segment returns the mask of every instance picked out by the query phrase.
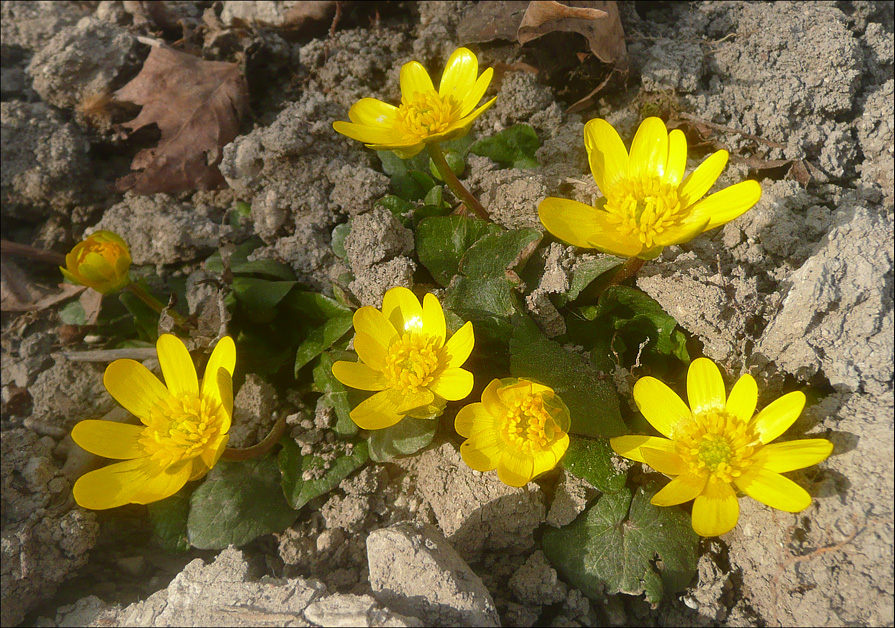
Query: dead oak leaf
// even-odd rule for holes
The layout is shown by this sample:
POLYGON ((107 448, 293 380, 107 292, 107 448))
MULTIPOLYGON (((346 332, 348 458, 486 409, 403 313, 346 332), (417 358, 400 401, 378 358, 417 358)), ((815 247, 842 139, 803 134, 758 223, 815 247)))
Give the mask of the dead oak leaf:
POLYGON ((602 62, 622 67, 626 64, 626 48, 624 40, 624 33, 617 6, 616 1, 570 1, 564 4, 550 0, 543 1, 537 0, 530 3, 518 28, 517 40, 521 45, 551 32, 573 32, 581 34, 587 39, 590 49, 602 62))
POLYGON ((136 118, 121 125, 133 131, 155 123, 162 133, 157 147, 144 149, 137 153, 131 165, 134 172, 118 180, 116 186, 119 191, 131 190, 139 194, 172 193, 198 189, 216 189, 227 185, 217 166, 222 159, 222 148, 237 136, 240 118, 248 111, 248 88, 237 64, 209 61, 163 46, 153 46, 140 73, 131 81, 115 93, 116 99, 142 105, 143 109, 136 118))

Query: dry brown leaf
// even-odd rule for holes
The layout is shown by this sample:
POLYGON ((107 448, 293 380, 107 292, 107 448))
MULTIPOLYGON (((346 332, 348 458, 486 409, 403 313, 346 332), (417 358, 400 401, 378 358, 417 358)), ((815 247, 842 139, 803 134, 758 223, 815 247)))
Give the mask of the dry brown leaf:
POLYGON ((137 171, 119 179, 116 185, 120 191, 131 190, 138 194, 173 193, 198 189, 215 189, 227 186, 218 168, 222 155, 222 148, 237 136, 240 119, 248 110, 248 92, 246 83, 237 64, 209 61, 162 46, 153 46, 139 75, 114 94, 118 100, 143 105, 143 109, 135 119, 122 125, 134 131, 155 123, 162 133, 157 147, 140 150, 132 161, 132 169, 137 171))
POLYGON ((45 309, 85 291, 86 287, 63 283, 59 284, 60 291, 48 293, 46 289, 33 282, 26 272, 21 269, 16 263, 9 259, 4 258, 3 262, 0 266, 0 310, 7 312, 14 312, 37 311, 45 309))
POLYGON ((462 44, 475 43, 484 43, 499 39, 509 41, 514 41, 523 17, 530 2, 510 0, 509 1, 485 0, 474 5, 466 11, 458 26, 458 36, 462 44))
POLYGON ((583 35, 587 40, 591 51, 604 63, 622 66, 626 64, 626 49, 624 39, 624 33, 616 3, 612 1, 571 1, 565 4, 549 0, 543 1, 535 1, 530 3, 518 29, 517 36, 518 43, 523 44, 551 32, 574 32, 583 35))

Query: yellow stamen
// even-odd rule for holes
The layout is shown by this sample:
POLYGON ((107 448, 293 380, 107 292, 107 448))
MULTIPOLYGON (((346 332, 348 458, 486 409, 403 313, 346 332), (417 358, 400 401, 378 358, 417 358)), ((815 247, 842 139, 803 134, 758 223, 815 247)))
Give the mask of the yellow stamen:
POLYGON ((730 482, 752 464, 752 456, 759 447, 758 436, 749 425, 735 416, 721 411, 709 411, 694 415, 692 420, 684 423, 677 429, 674 438, 678 453, 688 466, 690 472, 700 474, 707 473, 724 482, 730 482))
POLYGON ((530 453, 534 451, 540 451, 550 445, 559 430, 554 420, 543 406, 543 400, 540 394, 528 395, 521 400, 517 400, 507 412, 500 431, 505 443, 524 453, 530 453))
POLYGON ((655 177, 646 177, 642 179, 624 179, 613 188, 604 208, 608 214, 606 219, 618 225, 619 230, 624 236, 636 235, 641 243, 648 248, 653 246, 655 238, 667 229, 679 225, 688 212, 682 208, 677 188, 666 183, 655 177))
POLYGON ((383 372, 386 377, 389 387, 403 392, 416 393, 428 387, 434 379, 435 374, 442 362, 439 353, 439 338, 430 335, 411 331, 406 333, 389 347, 383 372))
POLYGON ((150 411, 149 421, 140 440, 149 455, 164 468, 174 463, 198 457, 221 432, 226 416, 223 406, 213 399, 208 399, 195 395, 184 395, 178 399, 172 396, 158 402, 150 411))
POLYGON ((460 118, 461 104, 451 96, 441 97, 434 89, 424 92, 415 92, 411 98, 404 97, 398 112, 397 117, 400 127, 404 130, 405 137, 422 139, 445 131, 452 123, 460 118))

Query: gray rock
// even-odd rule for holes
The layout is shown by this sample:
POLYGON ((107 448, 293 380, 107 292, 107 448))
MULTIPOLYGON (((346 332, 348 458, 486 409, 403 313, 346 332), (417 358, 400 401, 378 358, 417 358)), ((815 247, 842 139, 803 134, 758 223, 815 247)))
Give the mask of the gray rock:
POLYGON ((61 116, 42 103, 1 102, 0 107, 0 119, 2 126, 0 144, 3 166, 0 176, 0 203, 3 217, 13 217, 35 222, 56 212, 69 214, 75 204, 81 202, 91 167, 88 161, 89 144, 78 128, 62 120, 61 116))
POLYGON ((353 219, 351 223, 351 230, 345 240, 345 248, 349 265, 355 273, 371 266, 411 252, 414 245, 413 232, 402 226, 390 211, 382 207, 376 207, 370 211, 353 219))
POLYGON ((85 17, 73 26, 67 27, 55 35, 32 59, 27 71, 33 78, 33 89, 48 103, 61 108, 72 108, 78 105, 86 96, 110 94, 123 83, 119 79, 123 72, 136 64, 137 40, 124 29, 92 17, 85 17))
POLYGON ((369 167, 347 164, 340 169, 331 194, 331 201, 344 212, 350 215, 355 216, 371 209, 375 200, 387 194, 389 187, 389 179, 383 174, 369 167))
POLYGON ((4 1, 0 7, 0 32, 4 46, 14 46, 23 48, 29 51, 37 51, 42 47, 62 28, 72 25, 85 15, 85 11, 76 4, 46 0, 36 1, 4 1))
POLYGON ((54 365, 40 374, 36 379, 31 389, 34 404, 31 419, 48 423, 58 428, 63 434, 68 433, 78 421, 88 419, 97 419, 117 405, 103 385, 104 368, 101 364, 74 362, 60 357, 54 365))
POLYGON ((311 603, 307 608, 304 613, 307 620, 319 626, 346 627, 358 626, 367 627, 413 627, 426 625, 414 617, 407 617, 390 611, 381 607, 373 597, 366 595, 335 594, 319 601, 311 603))
POLYGON ((451 626, 500 626, 500 621, 490 595, 480 579, 460 557, 435 528, 428 526, 417 528, 404 523, 372 532, 367 538, 370 582, 377 600, 401 613, 420 618, 428 625, 451 626))
POLYGON ((566 599, 569 591, 568 586, 563 582, 558 580, 557 572, 550 564, 542 551, 538 550, 528 558, 525 564, 514 573, 509 582, 509 589, 523 603, 533 605, 548 605, 557 603, 566 599))
POLYGON ((599 492, 585 480, 563 469, 555 490, 554 497, 549 509, 546 520, 549 525, 556 527, 562 527, 569 524, 586 508, 587 504, 595 498, 599 492))
POLYGON ((501 169, 488 158, 470 154, 467 160, 470 172, 466 182, 470 190, 480 201, 489 213, 494 222, 508 229, 529 228, 544 230, 537 213, 538 206, 546 197, 554 195, 557 186, 554 180, 534 171, 522 170, 513 168, 501 169))
POLYGON ((229 443, 229 447, 248 447, 256 444, 262 440, 276 421, 275 410, 277 406, 277 397, 276 390, 272 385, 256 374, 251 373, 247 375, 234 400, 234 411, 229 443))
POLYGON ((362 305, 380 307, 384 294, 392 287, 401 286, 409 288, 413 288, 413 274, 417 268, 414 261, 408 257, 400 256, 384 262, 374 264, 366 268, 359 266, 355 273, 355 278, 349 285, 349 289, 355 294, 362 305))

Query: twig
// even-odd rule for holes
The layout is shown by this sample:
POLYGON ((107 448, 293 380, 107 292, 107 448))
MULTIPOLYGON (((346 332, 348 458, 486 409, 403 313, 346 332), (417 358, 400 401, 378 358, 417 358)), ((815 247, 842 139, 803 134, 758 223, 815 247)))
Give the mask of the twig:
POLYGON ((157 353, 156 348, 152 347, 146 347, 144 348, 130 348, 88 351, 64 352, 57 354, 70 361, 77 362, 110 362, 119 359, 132 359, 140 361, 156 357, 157 353))
POLYGON ((700 124, 715 130, 730 133, 735 133, 744 137, 775 148, 786 148, 786 145, 757 136, 738 129, 710 122, 697 117, 685 112, 679 112, 678 115, 682 118, 697 124, 700 124))
POLYGON ((0 253, 46 262, 62 266, 65 265, 65 256, 62 254, 44 250, 31 246, 5 240, 0 240, 0 253))

